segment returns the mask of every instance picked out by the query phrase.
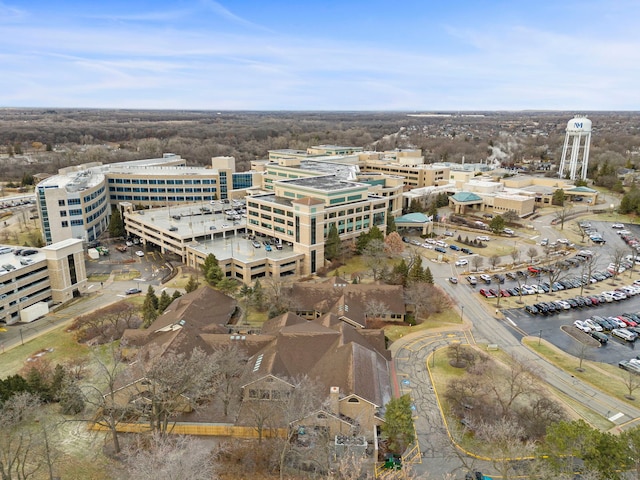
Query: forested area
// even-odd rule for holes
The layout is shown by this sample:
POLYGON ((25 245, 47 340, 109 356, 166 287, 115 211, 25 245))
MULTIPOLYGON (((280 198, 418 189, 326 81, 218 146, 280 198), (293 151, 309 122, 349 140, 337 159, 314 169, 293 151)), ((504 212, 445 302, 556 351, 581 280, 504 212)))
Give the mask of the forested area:
MULTIPOLYGON (((566 123, 575 114, 567 112, 476 112, 472 114, 450 113, 428 116, 412 116, 406 112, 278 112, 152 111, 77 109, 1 109, 0 114, 0 153, 5 156, 2 181, 19 181, 25 174, 55 173, 59 167, 97 161, 105 163, 155 157, 167 152, 179 154, 191 165, 209 165, 212 156, 229 155, 236 157, 238 170, 247 170, 251 160, 266 158, 268 150, 286 148, 303 149, 320 144, 352 145, 379 151, 398 148, 421 148, 427 163, 438 161, 466 162, 499 161, 504 165, 515 166, 527 158, 558 163, 561 154, 566 123)), ((610 170, 634 164, 640 140, 637 129, 639 114, 626 112, 594 112, 589 114, 594 128, 591 146, 591 170, 605 185, 611 182, 610 170), (606 165, 605 172, 596 172, 597 165, 606 165)))

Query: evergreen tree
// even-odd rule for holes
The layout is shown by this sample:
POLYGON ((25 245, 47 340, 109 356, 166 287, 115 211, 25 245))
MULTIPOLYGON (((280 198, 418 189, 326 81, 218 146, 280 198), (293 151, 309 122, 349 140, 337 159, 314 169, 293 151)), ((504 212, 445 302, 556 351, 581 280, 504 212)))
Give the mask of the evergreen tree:
POLYGON ((368 241, 377 240, 384 241, 384 235, 382 231, 375 225, 370 229, 370 230, 368 234, 368 241))
POLYGON ((558 189, 554 191, 552 198, 552 205, 562 206, 564 205, 565 197, 565 193, 563 189, 558 189))
POLYGON ((369 240, 369 235, 362 231, 358 237, 357 236, 355 249, 357 254, 362 254, 368 244, 369 240))
POLYGON ((31 368, 28 372, 26 378, 29 390, 32 394, 36 395, 44 402, 48 402, 52 400, 52 398, 49 386, 43 376, 39 369, 35 368, 31 368))
POLYGON ((423 275, 423 281, 426 283, 432 284, 434 283, 434 279, 431 271, 429 267, 428 266, 424 268, 423 275))
POLYGON ((110 235, 113 237, 120 237, 124 236, 125 232, 124 223, 122 217, 118 208, 114 208, 111 214, 109 225, 108 227, 110 235))
POLYGON ((181 292, 179 290, 175 290, 172 295, 172 301, 182 296, 181 292))
POLYGON ((422 259, 420 256, 416 255, 410 268, 408 274, 408 282, 424 282, 424 272, 422 266, 422 259))
POLYGON ((325 242, 325 259, 330 260, 337 258, 339 254, 340 240, 338 232, 335 223, 332 223, 329 229, 327 238, 325 242))
POLYGON ((253 287, 252 301, 254 306, 259 310, 262 311, 264 310, 265 294, 260 282, 258 278, 253 287))
POLYGON ((213 254, 209 254, 205 259, 202 269, 205 279, 210 285, 214 286, 223 279, 224 275, 219 265, 217 258, 213 254))
POLYGON ((437 217, 438 213, 437 206, 435 201, 433 201, 429 204, 429 208, 427 214, 429 216, 435 221, 435 220, 437 217))
POLYGON ((398 264, 394 265, 393 269, 392 274, 394 281, 394 283, 406 286, 408 276, 409 272, 409 268, 404 258, 398 264))
POLYGON ((412 199, 409 206, 408 213, 415 213, 420 212, 420 213, 424 211, 423 205, 421 203, 418 199, 412 199))
POLYGON ((159 301, 152 286, 149 285, 142 308, 143 324, 145 328, 149 326, 158 316, 158 307, 159 301))
POLYGON ((502 216, 498 215, 494 216, 489 224, 490 229, 493 233, 497 234, 503 231, 505 226, 505 222, 502 216))
POLYGON ((0 379, 0 404, 5 402, 7 400, 13 395, 17 393, 26 392, 30 391, 29 386, 25 378, 17 374, 8 377, 3 380, 0 379))
POLYGON ((165 290, 163 290, 160 296, 158 304, 158 312, 159 314, 163 313, 166 309, 171 303, 172 299, 165 290))
POLYGON ((188 282, 185 287, 185 291, 186 293, 190 293, 194 291, 199 287, 199 283, 198 283, 193 275, 190 275, 188 282))
POLYGON ((219 281, 217 282, 216 287, 224 293, 229 295, 234 293, 238 289, 238 284, 236 280, 228 277, 224 277, 219 281))
POLYGON ((66 377, 66 372, 63 366, 57 363, 54 371, 53 376, 50 387, 50 391, 52 399, 56 400, 60 397, 66 377))
POLYGON ((386 231, 387 235, 389 234, 397 231, 397 228, 395 223, 395 219, 391 214, 390 212, 387 212, 387 218, 386 231))
POLYGON ((403 453, 407 446, 410 445, 414 438, 414 429, 411 406, 411 398, 407 393, 398 398, 393 398, 387 403, 385 413, 385 421, 381 427, 383 437, 388 440, 390 449, 395 453, 403 453))
POLYGON ((83 411, 85 407, 84 397, 82 392, 76 382, 67 381, 63 387, 61 392, 59 401, 61 409, 61 413, 64 415, 75 415, 83 411))
POLYGON ((26 186, 33 185, 34 183, 34 178, 32 174, 24 172, 21 182, 21 186, 26 186))

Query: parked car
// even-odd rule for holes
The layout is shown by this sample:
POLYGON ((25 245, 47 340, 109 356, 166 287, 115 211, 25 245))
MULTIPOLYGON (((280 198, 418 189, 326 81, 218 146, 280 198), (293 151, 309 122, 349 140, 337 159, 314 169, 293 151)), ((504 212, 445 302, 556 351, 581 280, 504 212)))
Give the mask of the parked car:
POLYGON ((467 259, 460 259, 455 262, 455 266, 465 266, 469 263, 467 259))
POLYGON ((525 307, 525 311, 529 313, 534 315, 538 313, 538 309, 534 306, 532 305, 528 305, 525 307))
POLYGON ((134 253, 139 257, 144 257, 144 255, 145 255, 143 251, 142 251, 139 250, 134 253))
POLYGON ((477 278, 474 276, 467 276, 466 278, 469 283, 470 284, 475 286, 477 283, 477 278))
POLYGON ((601 332, 603 331, 603 328, 597 323, 591 319, 585 319, 583 323, 590 328, 591 328, 592 331, 601 332))
POLYGON ((482 236, 477 236, 476 239, 478 241, 490 241, 490 237, 485 235, 480 235, 482 236))
POLYGON ((637 333, 633 332, 632 332, 624 328, 617 328, 619 329, 614 329, 611 331, 612 335, 613 335, 626 341, 633 342, 637 339, 637 333))
POLYGON ((141 293, 141 290, 138 288, 130 288, 126 290, 125 289, 125 294, 128 295, 136 294, 141 293))
POLYGON ((481 274, 480 277, 480 279, 484 281, 486 284, 490 284, 491 282, 491 276, 486 274, 481 274))
POLYGON ((577 320, 573 323, 575 327, 581 330, 586 333, 590 333, 591 332, 591 328, 589 326, 585 325, 585 323, 579 320, 577 320))
POLYGON ((483 296, 487 298, 495 298, 495 294, 489 289, 480 289, 479 293, 483 296))
POLYGON ((445 253, 447 252, 445 248, 438 246, 434 248, 434 250, 440 253, 445 253))

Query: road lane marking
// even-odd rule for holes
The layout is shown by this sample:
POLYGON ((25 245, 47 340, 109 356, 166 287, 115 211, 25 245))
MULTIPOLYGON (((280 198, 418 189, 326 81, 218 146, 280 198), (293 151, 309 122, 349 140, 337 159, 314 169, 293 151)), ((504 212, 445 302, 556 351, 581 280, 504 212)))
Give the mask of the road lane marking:
POLYGON ((510 319, 510 318, 505 316, 505 319, 511 323, 514 327, 517 327, 517 324, 510 319))
POLYGON ((620 412, 608 418, 609 421, 614 422, 620 418, 624 416, 624 414, 620 412))

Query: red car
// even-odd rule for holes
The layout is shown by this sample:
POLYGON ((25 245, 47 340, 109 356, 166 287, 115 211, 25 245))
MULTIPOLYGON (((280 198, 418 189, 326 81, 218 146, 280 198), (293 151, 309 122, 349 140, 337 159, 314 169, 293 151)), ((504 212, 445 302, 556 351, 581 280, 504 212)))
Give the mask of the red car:
POLYGON ((480 289, 479 293, 483 296, 487 298, 495 298, 495 295, 491 290, 487 289, 480 289))
POLYGON ((541 270, 533 266, 529 266, 528 269, 529 272, 533 274, 539 274, 541 270))

